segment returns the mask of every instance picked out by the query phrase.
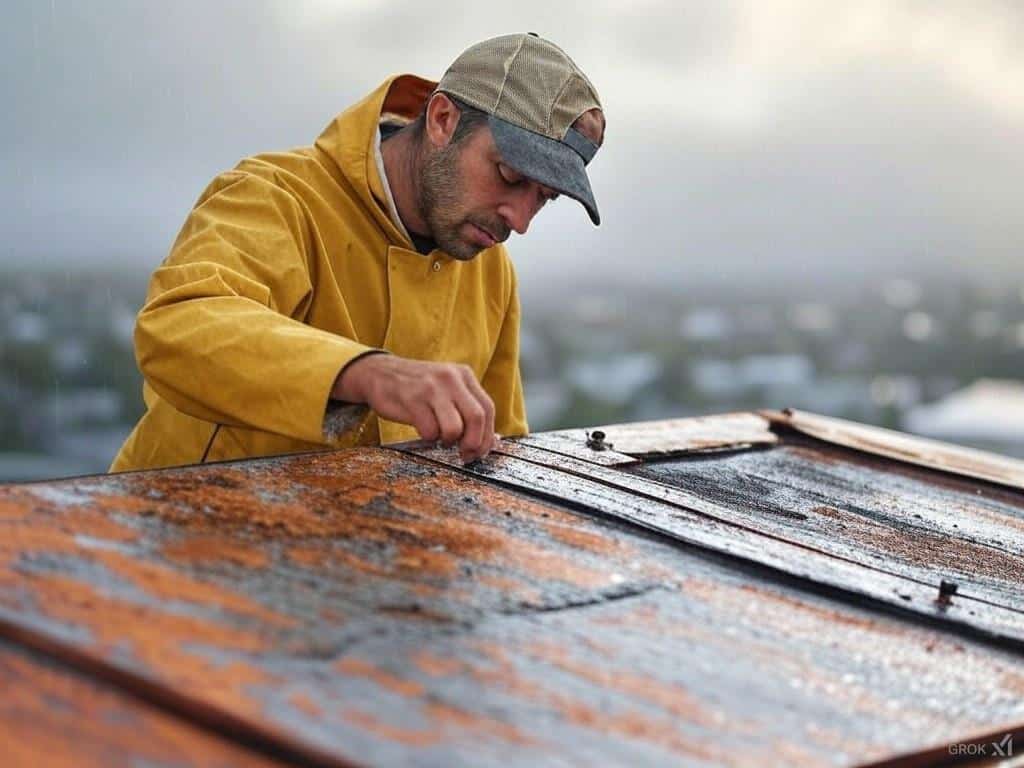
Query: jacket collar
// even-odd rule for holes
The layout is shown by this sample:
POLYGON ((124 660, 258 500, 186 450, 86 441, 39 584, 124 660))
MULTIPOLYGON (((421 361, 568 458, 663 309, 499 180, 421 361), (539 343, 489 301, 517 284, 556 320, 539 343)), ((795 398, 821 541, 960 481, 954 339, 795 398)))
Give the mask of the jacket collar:
POLYGON ((376 166, 374 154, 374 142, 382 113, 388 113, 411 119, 417 116, 438 83, 410 74, 402 74, 390 77, 371 93, 336 117, 317 138, 315 146, 330 159, 337 170, 392 242, 406 247, 410 245, 391 220, 386 207, 382 205, 383 189, 376 166))

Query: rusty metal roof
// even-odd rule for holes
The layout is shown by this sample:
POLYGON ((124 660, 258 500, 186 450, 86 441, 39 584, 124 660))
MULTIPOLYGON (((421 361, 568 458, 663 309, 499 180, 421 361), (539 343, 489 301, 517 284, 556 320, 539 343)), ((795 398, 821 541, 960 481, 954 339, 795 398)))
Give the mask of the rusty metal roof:
POLYGON ((499 455, 465 467, 450 450, 412 444, 0 487, 0 747, 7 765, 507 766, 644 765, 943 765, 988 754, 1009 735, 1024 750, 1024 496, 1020 463, 814 415, 791 413, 740 414, 539 434, 504 444, 499 455))

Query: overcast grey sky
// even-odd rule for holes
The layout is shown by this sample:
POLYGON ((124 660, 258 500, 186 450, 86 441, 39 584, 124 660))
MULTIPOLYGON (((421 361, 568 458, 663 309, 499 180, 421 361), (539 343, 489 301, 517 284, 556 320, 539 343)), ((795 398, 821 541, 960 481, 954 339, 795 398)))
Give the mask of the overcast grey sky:
POLYGON ((563 46, 597 85, 608 116, 608 134, 590 173, 605 223, 593 230, 580 206, 563 199, 537 217, 529 235, 509 242, 525 284, 538 284, 569 269, 585 269, 588 276, 626 276, 667 284, 713 277, 756 281, 768 274, 787 276, 962 270, 994 275, 1019 268, 1023 254, 1024 2, 989 0, 755 0, 590 2, 584 5, 528 0, 507 4, 350 0, 231 1, 21 0, 6 3, 0 39, 0 97, 5 108, 1 123, 0 267, 112 263, 148 273, 163 256, 195 197, 213 175, 250 153, 310 143, 332 117, 395 71, 437 77, 460 50, 485 36, 534 30, 563 46))

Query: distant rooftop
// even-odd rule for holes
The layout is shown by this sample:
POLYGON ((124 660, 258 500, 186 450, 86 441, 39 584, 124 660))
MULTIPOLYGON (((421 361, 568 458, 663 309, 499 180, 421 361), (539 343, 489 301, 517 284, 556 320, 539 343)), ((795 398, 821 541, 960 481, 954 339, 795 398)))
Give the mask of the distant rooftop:
POLYGON ((920 405, 910 409, 904 418, 904 428, 913 433, 954 440, 984 440, 1020 442, 1024 433, 1024 382, 1004 379, 981 379, 933 403, 920 405))

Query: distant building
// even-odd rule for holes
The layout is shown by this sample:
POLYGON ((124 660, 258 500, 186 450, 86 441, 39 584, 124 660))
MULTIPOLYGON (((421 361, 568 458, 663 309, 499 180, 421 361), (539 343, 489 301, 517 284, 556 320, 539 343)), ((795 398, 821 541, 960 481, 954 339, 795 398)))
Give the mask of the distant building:
POLYGON ((954 392, 935 402, 914 407, 908 410, 904 417, 903 428, 907 431, 952 442, 961 443, 1018 456, 1024 456, 1024 382, 1004 379, 980 379, 967 387, 954 392))
POLYGON ((623 405, 647 387, 655 383, 662 374, 663 365, 654 354, 646 353, 627 353, 604 359, 583 359, 571 361, 567 368, 567 377, 571 385, 592 399, 614 404, 623 405))
POLYGON ((813 362, 804 354, 755 354, 733 361, 715 358, 703 358, 692 361, 690 368, 690 376, 696 390, 706 397, 727 398, 761 389, 792 389, 812 384, 816 372, 813 362))
POLYGON ((714 307, 695 308, 680 317, 678 326, 679 334, 685 339, 696 342, 720 341, 730 337, 735 333, 733 321, 724 310, 714 307))

